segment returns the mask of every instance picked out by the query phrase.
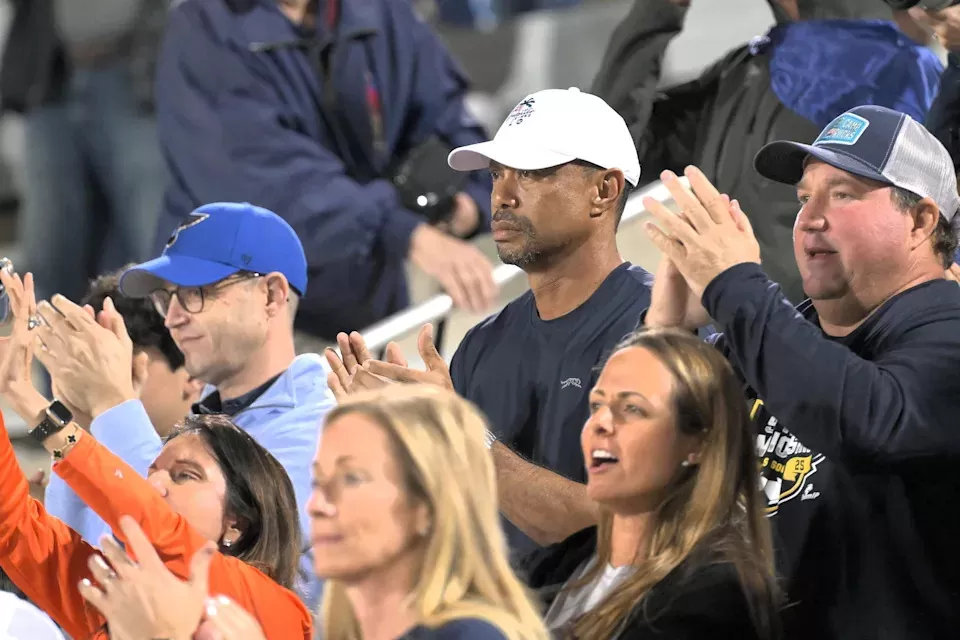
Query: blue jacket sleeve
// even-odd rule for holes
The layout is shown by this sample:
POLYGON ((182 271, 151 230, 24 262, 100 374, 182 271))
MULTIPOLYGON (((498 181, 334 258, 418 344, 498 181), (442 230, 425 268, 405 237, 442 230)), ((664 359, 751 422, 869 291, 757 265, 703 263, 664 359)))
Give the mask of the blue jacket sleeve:
POLYGON ((956 416, 945 417, 943 413, 960 409, 952 399, 957 395, 955 369, 960 357, 955 318, 937 317, 933 311, 916 327, 907 331, 876 361, 865 360, 840 343, 825 337, 821 330, 801 316, 782 295, 778 286, 767 279, 758 264, 737 264, 714 279, 701 297, 705 308, 723 330, 729 358, 772 413, 807 446, 833 458, 894 461, 928 454, 960 451, 960 432, 953 427, 956 416))
MULTIPOLYGON (((91 431, 96 439, 108 449, 144 476, 160 451, 162 444, 142 404, 138 401, 128 401, 105 412, 92 421, 91 431)), ((84 540, 93 545, 98 545, 101 537, 110 533, 109 527, 94 511, 83 502, 61 477, 53 473, 45 493, 45 505, 49 513, 58 518, 80 534, 84 540)))
MULTIPOLYGON (((409 16, 417 55, 418 70, 412 112, 420 114, 413 138, 424 139, 434 133, 452 147, 464 146, 486 140, 486 132, 465 106, 465 97, 469 87, 467 77, 434 32, 424 23, 415 17, 412 11, 403 11, 409 16)), ((492 182, 488 170, 471 172, 464 190, 477 204, 481 215, 479 231, 490 230, 492 182)))

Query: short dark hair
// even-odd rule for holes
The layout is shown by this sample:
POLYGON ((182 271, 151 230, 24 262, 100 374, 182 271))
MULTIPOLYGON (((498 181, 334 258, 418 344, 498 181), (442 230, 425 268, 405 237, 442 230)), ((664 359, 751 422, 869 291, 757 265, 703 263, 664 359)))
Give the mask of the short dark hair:
MULTIPOLYGON (((945 269, 954 263, 954 256, 957 250, 960 239, 958 235, 957 218, 949 221, 940 215, 935 229, 933 233, 933 247, 935 252, 940 258, 945 269)), ((905 213, 918 204, 923 198, 919 195, 909 190, 894 186, 891 190, 891 197, 894 204, 899 210, 905 213)))
POLYGON ((256 568, 282 586, 293 590, 298 573, 299 562, 302 551, 299 512, 292 483, 286 471, 273 455, 225 416, 220 414, 188 415, 168 437, 166 442, 187 434, 196 434, 216 461, 225 479, 225 514, 238 519, 244 530, 239 539, 229 546, 220 545, 220 551, 225 555, 232 556, 256 568))
POLYGON ((104 274, 91 281, 89 288, 81 303, 91 305, 98 314, 102 309, 105 298, 110 297, 123 319, 134 347, 139 349, 154 348, 161 353, 169 365, 171 370, 175 371, 184 366, 185 359, 165 326, 163 317, 158 312, 149 298, 138 299, 125 296, 120 292, 119 285, 120 276, 129 266, 119 270, 104 274))
MULTIPOLYGON (((620 195, 615 213, 615 229, 618 229, 630 195, 633 191, 633 187, 625 178, 624 183, 624 187, 620 195)), ((603 167, 584 160, 577 159, 570 163, 583 169, 591 171, 606 171, 603 167)))

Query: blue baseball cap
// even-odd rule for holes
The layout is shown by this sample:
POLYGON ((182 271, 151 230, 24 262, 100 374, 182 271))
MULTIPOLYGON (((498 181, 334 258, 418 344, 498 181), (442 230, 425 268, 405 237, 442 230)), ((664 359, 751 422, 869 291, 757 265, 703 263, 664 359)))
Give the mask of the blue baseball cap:
POLYGON ((305 293, 307 284, 307 264, 303 247, 293 228, 275 213, 248 203, 212 203, 196 209, 174 231, 160 257, 129 268, 120 276, 119 289, 127 297, 142 298, 168 283, 178 286, 202 286, 212 284, 241 271, 261 273, 279 272, 284 275, 293 289, 301 296, 305 293))
POLYGON ((852 174, 901 188, 935 201, 945 220, 952 220, 960 208, 960 197, 957 192, 957 179, 951 156, 939 140, 908 115, 883 107, 870 105, 857 107, 838 116, 825 128, 811 145, 787 141, 778 141, 767 144, 756 155, 754 165, 758 173, 774 181, 794 185, 801 180, 807 159, 813 158, 852 174))

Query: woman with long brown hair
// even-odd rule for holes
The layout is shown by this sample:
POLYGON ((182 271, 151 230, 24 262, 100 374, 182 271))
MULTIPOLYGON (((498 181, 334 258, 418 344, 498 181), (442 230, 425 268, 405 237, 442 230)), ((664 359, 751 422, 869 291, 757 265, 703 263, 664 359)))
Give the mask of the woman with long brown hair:
POLYGON ((543 588, 551 603, 545 620, 556 636, 583 640, 688 638, 700 633, 714 637, 767 640, 778 636, 777 589, 775 585, 771 536, 759 495, 754 437, 737 379, 722 355, 693 335, 673 330, 643 330, 628 337, 608 359, 590 396, 590 416, 580 438, 588 471, 588 493, 601 507, 600 526, 583 531, 531 558, 526 565, 531 586, 543 588))

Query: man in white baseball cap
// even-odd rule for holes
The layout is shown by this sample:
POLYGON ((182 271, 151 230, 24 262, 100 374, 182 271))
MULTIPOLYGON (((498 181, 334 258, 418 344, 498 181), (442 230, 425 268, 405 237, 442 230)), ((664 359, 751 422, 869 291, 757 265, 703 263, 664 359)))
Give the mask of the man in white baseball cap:
MULTIPOLYGON (((650 299, 651 275, 623 261, 616 246, 616 229, 631 188, 637 185, 641 171, 637 154, 625 121, 600 98, 575 89, 542 91, 526 97, 512 110, 493 140, 456 149, 448 157, 452 168, 465 171, 489 168, 492 175, 492 234, 502 261, 521 267, 528 275, 530 290, 470 330, 459 346, 448 370, 424 334, 422 352, 431 370, 424 373, 372 360, 369 371, 399 381, 428 381, 451 384, 458 393, 476 403, 489 417, 491 433, 488 439, 498 470, 500 507, 507 520, 506 533, 517 557, 543 545, 557 542, 595 523, 597 514, 585 491, 585 466, 579 436, 588 415, 587 398, 597 365, 632 328, 650 299)), ((334 390, 348 394, 353 381, 343 363, 332 362, 342 384, 334 390)), ((347 359, 351 368, 364 351, 356 349, 347 359)))

